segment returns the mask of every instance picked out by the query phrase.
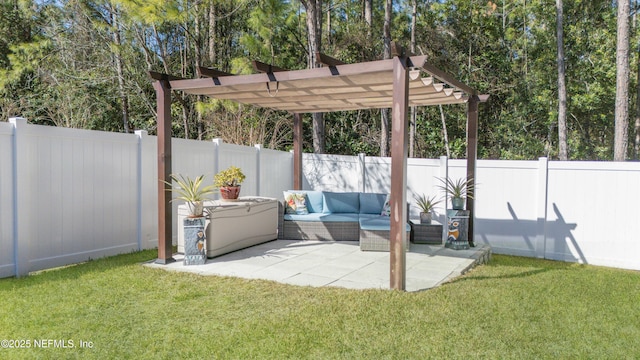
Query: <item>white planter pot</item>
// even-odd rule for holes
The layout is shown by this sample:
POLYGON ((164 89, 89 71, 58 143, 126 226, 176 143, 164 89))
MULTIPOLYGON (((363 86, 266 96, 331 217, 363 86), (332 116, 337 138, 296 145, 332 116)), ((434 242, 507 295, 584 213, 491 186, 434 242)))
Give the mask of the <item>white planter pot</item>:
POLYGON ((187 202, 187 206, 189 214, 189 217, 202 217, 203 213, 204 206, 204 202, 202 201, 198 201, 194 202, 187 202))

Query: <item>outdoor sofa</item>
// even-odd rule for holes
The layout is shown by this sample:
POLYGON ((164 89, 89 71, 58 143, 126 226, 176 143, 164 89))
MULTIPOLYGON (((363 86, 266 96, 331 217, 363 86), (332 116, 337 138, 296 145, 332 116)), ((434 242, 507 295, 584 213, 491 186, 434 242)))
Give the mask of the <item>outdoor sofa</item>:
MULTIPOLYGON (((347 241, 359 241, 360 250, 383 251, 389 251, 390 245, 390 211, 387 194, 351 192, 336 192, 297 190, 284 191, 284 199, 279 202, 278 238, 292 240, 347 241)), ((410 225, 406 223, 407 239, 406 247, 409 248, 410 225)))

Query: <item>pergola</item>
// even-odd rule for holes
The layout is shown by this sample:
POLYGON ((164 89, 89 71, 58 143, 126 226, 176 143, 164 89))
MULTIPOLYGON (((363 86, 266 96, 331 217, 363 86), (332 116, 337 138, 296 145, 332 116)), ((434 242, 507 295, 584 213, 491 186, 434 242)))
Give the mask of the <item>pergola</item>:
MULTIPOLYGON (((346 64, 318 52, 317 58, 325 67, 310 69, 288 71, 255 61, 254 68, 260 73, 247 75, 234 75, 207 68, 199 68, 201 78, 187 79, 151 72, 157 96, 158 138, 158 221, 158 263, 164 264, 172 262, 172 217, 169 186, 171 167, 171 90, 178 90, 188 94, 208 96, 212 98, 233 100, 240 103, 293 112, 294 170, 293 179, 294 189, 302 189, 302 113, 308 113, 383 108, 392 108, 391 139, 391 172, 390 285, 391 289, 404 290, 406 269, 405 225, 407 221, 406 179, 408 146, 408 107, 467 103, 467 178, 475 179, 477 138, 478 103, 488 100, 488 95, 479 95, 475 90, 428 63, 427 56, 407 54, 402 48, 392 43, 392 59, 350 64, 346 64)), ((473 223, 474 203, 472 198, 467 197, 467 208, 471 213, 468 233, 473 237, 473 223)))

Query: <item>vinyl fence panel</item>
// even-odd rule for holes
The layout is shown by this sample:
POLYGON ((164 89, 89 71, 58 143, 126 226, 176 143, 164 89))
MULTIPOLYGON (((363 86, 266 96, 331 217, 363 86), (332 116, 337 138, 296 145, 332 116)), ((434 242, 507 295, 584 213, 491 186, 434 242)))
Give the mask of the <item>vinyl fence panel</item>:
POLYGON ((359 184, 360 186, 361 166, 358 157, 352 156, 333 155, 311 154, 303 154, 303 189, 311 189, 328 191, 345 192, 360 191, 359 184))
POLYGON ((474 242, 489 244, 494 252, 533 257, 540 255, 537 250, 540 245, 538 235, 539 230, 537 207, 538 201, 544 201, 545 194, 540 194, 536 191, 538 184, 539 163, 535 161, 502 161, 480 160, 477 164, 477 174, 475 196, 475 205, 474 242))
POLYGON ((23 124, 17 128, 19 164, 16 176, 20 180, 16 192, 16 204, 18 220, 18 230, 17 239, 19 244, 18 259, 24 264, 23 256, 28 259, 28 270, 33 271, 137 249, 137 160, 138 142, 136 136, 129 135, 23 124))
POLYGON ((549 190, 547 210, 547 224, 546 257, 552 259, 626 268, 640 270, 640 213, 637 208, 640 195, 640 163, 623 162, 549 162, 549 190))
POLYGON ((288 152, 277 151, 269 149, 260 149, 259 155, 260 157, 259 165, 260 169, 260 187, 258 195, 267 197, 271 197, 279 199, 283 197, 283 191, 292 189, 293 185, 293 155, 288 152))
POLYGON ((139 225, 138 234, 138 241, 140 249, 148 249, 157 247, 158 243, 158 176, 157 137, 148 135, 146 131, 137 131, 136 134, 139 138, 138 165, 138 205, 139 203, 138 218, 139 225))
POLYGON ((14 186, 13 175, 13 159, 14 155, 13 146, 13 124, 6 122, 0 122, 0 278, 7 277, 15 275, 14 250, 14 239, 13 235, 14 231, 14 197, 13 190, 14 186))
MULTIPOLYGON (((131 251, 158 247, 158 209, 157 138, 139 130, 135 135, 31 125, 24 119, 17 118, 8 123, 0 122, 0 258, 0 277, 22 276, 34 271, 131 251)), ((206 182, 211 183, 218 169, 233 165, 241 167, 248 177, 243 186, 243 195, 258 195, 259 189, 273 196, 292 186, 292 157, 291 153, 222 143, 221 141, 198 141, 173 138, 172 143, 172 173, 181 173, 193 177, 203 174, 206 182), (269 162, 261 166, 260 161, 269 162)), ((177 220, 177 203, 175 203, 173 220, 177 220)), ((174 240, 178 228, 174 223, 174 240)))

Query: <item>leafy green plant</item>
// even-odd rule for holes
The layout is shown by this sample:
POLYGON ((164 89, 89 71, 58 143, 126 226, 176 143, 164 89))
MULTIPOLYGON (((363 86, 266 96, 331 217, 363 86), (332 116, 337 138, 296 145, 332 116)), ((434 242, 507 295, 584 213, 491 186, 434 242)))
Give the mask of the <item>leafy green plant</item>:
POLYGON ((245 179, 246 177, 240 168, 233 166, 221 171, 214 176, 214 186, 218 188, 239 186, 245 179))
POLYGON ((444 179, 438 178, 443 184, 438 187, 454 198, 463 198, 467 197, 473 199, 474 185, 473 178, 459 178, 455 180, 448 178, 444 179))
POLYGON ((200 202, 205 200, 206 196, 215 192, 216 187, 212 185, 203 186, 204 175, 200 175, 194 179, 192 179, 187 176, 172 174, 170 175, 174 183, 164 182, 172 187, 172 191, 176 192, 178 196, 172 200, 183 200, 190 203, 200 202))
POLYGON ((416 204, 418 208, 420 208, 421 212, 428 213, 432 211, 435 206, 441 202, 441 200, 436 200, 436 196, 430 197, 428 197, 424 194, 420 195, 413 196, 416 201, 416 204))

